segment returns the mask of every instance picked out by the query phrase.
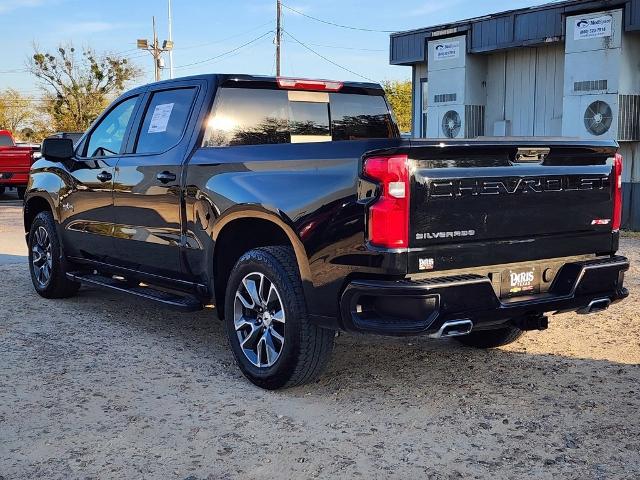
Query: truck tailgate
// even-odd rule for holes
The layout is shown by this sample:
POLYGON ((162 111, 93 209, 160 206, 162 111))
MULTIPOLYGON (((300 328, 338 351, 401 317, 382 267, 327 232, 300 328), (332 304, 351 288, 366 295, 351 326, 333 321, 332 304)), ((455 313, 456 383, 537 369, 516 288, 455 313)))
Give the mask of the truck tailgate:
POLYGON ((588 254, 602 254, 617 250, 617 234, 612 235, 615 184, 614 159, 619 146, 614 142, 583 142, 568 139, 544 140, 503 139, 446 142, 411 140, 405 151, 409 159, 410 191, 409 222, 409 273, 421 271, 420 263, 440 270, 588 254), (537 156, 534 151, 543 153, 537 156))
POLYGON ((410 247, 420 247, 441 244, 488 240, 499 240, 577 232, 610 231, 613 211, 613 158, 617 150, 615 146, 587 147, 565 142, 551 146, 521 144, 454 146, 436 149, 413 141, 409 156, 413 167, 410 216, 410 247), (544 151, 538 162, 532 154, 534 149, 544 151), (519 150, 529 154, 518 157, 519 150))

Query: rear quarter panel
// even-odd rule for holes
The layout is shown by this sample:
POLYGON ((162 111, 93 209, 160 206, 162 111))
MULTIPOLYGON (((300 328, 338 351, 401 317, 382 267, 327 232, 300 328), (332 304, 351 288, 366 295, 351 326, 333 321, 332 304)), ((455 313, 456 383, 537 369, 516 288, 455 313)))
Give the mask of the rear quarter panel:
MULTIPOLYGON (((187 230, 204 246, 210 243, 214 246, 218 233, 229 219, 245 216, 268 219, 285 228, 296 250, 311 313, 316 314, 336 315, 338 292, 346 278, 353 272, 380 272, 375 253, 365 249, 365 220, 366 206, 358 200, 357 187, 362 154, 370 150, 395 148, 399 141, 394 139, 301 144, 269 145, 205 148, 198 150, 189 162, 186 173, 187 209, 187 230), (205 220, 207 213, 211 220, 205 220)), ((189 267, 200 279, 210 278, 214 259, 204 251, 192 250, 188 258, 189 267)))

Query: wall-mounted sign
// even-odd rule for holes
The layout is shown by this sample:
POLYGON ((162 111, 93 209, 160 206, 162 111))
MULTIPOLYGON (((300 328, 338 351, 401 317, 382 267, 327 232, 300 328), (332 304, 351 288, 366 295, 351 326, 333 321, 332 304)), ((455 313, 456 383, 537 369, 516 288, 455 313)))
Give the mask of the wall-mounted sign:
POLYGON ((574 40, 581 40, 605 37, 610 37, 612 34, 613 16, 609 15, 603 15, 603 16, 587 18, 578 18, 574 19, 574 40))
POLYGON ((450 41, 452 42, 440 43, 435 45, 434 50, 434 59, 438 61, 441 60, 446 60, 458 58, 460 54, 460 41, 450 41))

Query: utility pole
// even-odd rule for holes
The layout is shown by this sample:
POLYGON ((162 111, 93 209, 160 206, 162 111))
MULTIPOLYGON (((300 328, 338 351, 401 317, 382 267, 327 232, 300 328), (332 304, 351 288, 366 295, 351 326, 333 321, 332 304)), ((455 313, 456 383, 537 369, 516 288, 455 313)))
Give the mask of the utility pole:
POLYGON ((277 15, 276 38, 276 76, 280 77, 281 73, 281 48, 282 30, 281 23, 282 11, 282 4, 281 0, 277 0, 277 15))
POLYGON ((154 66, 155 80, 158 81, 161 79, 161 69, 164 68, 164 62, 161 55, 165 52, 171 52, 173 48, 173 42, 169 40, 165 40, 162 45, 162 47, 160 47, 156 29, 155 16, 152 17, 153 25, 153 42, 150 46, 148 40, 144 39, 137 39, 137 48, 149 51, 154 59, 154 66))
MULTIPOLYGON (((168 38, 169 42, 173 43, 172 32, 172 15, 171 0, 168 0, 168 38)), ((174 75, 173 52, 173 48, 169 52, 170 74, 170 78, 173 79, 174 75)))

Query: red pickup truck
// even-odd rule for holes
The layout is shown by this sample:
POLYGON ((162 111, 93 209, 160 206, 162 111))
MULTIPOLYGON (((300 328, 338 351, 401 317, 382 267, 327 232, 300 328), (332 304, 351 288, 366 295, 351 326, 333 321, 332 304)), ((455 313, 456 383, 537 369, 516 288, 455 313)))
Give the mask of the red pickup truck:
POLYGON ((31 146, 18 146, 15 141, 11 133, 7 130, 0 130, 0 196, 4 193, 7 188, 17 188, 18 196, 22 199, 24 195, 28 181, 30 168, 35 159, 37 149, 31 146))

